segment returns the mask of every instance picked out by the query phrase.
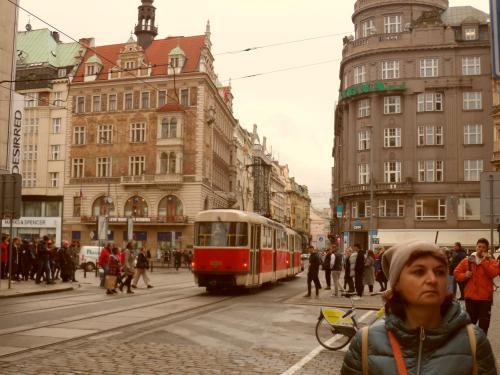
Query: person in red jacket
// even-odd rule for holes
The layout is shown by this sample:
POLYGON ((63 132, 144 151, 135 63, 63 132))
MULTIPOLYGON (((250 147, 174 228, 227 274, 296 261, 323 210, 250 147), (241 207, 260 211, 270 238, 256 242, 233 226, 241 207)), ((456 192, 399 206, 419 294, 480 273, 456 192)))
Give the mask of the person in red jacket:
POLYGON ((100 287, 104 288, 105 279, 107 274, 108 274, 109 263, 109 259, 111 254, 111 246, 112 245, 108 244, 103 248, 102 248, 98 261, 99 265, 103 270, 103 275, 101 279, 100 286, 100 287))
POLYGON ((0 266, 1 268, 0 272, 3 279, 7 279, 8 265, 8 246, 9 248, 8 236, 4 235, 2 236, 1 249, 1 262, 0 266))
POLYGON ((454 270, 454 275, 456 280, 465 284, 464 292, 466 309, 471 319, 474 324, 478 323, 479 327, 487 334, 488 329, 490 324, 491 310, 493 299, 493 279, 500 274, 500 270, 496 261, 490 257, 488 253, 489 241, 484 238, 480 238, 477 242, 476 247, 476 251, 470 256, 463 259, 454 270))

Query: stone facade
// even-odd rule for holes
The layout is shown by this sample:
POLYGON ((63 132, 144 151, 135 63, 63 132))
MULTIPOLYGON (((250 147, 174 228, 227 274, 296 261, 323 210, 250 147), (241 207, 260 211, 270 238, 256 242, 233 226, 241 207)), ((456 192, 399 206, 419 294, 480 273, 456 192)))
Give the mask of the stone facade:
MULTIPOLYGON (((332 212, 339 203, 345 212, 335 220, 335 234, 343 234, 345 245, 356 243, 369 247, 368 230, 406 230, 408 238, 419 238, 419 230, 430 229, 444 231, 457 228, 464 232, 484 228, 479 219, 479 172, 491 170, 492 139, 491 135, 490 42, 487 15, 471 7, 448 8, 448 1, 407 1, 357 0, 353 17, 357 37, 345 37, 340 70, 341 88, 335 115, 333 187, 332 212)), ((390 240, 374 233, 374 243, 392 244, 390 240)))

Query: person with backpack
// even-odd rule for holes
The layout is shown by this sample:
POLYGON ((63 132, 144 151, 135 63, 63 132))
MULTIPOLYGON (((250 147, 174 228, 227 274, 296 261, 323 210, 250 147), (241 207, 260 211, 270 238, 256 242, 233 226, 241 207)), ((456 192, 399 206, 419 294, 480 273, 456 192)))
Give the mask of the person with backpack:
POLYGON ((447 291, 448 266, 446 257, 434 243, 426 241, 414 241, 399 244, 386 251, 382 259, 383 272, 388 276, 390 290, 385 293, 385 318, 377 320, 373 325, 365 327, 357 332, 344 359, 340 375, 381 374, 436 374, 445 375, 466 374, 497 375, 495 360, 491 346, 484 332, 471 322, 468 315, 461 306, 460 302, 452 298, 447 291))
POLYGON ((311 283, 314 282, 316 295, 317 297, 319 294, 319 289, 321 289, 321 285, 319 279, 319 270, 322 263, 320 256, 316 251, 313 246, 308 246, 308 252, 310 253, 308 270, 307 279, 308 292, 304 297, 311 297, 311 283))
POLYGON ((135 276, 132 283, 132 288, 136 288, 140 277, 142 276, 144 282, 147 286, 147 288, 154 288, 150 283, 149 278, 147 275, 147 271, 149 268, 149 264, 146 251, 144 247, 142 247, 138 256, 137 259, 136 269, 135 276))

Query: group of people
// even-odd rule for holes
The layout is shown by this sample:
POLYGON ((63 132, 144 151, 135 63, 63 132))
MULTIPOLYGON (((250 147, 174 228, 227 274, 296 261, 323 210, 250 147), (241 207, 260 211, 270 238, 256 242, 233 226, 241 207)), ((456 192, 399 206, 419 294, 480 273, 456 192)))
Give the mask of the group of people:
POLYGON ((458 248, 455 254, 449 255, 433 243, 425 241, 414 241, 398 244, 385 251, 381 258, 382 271, 388 280, 388 288, 383 297, 385 304, 385 317, 358 331, 344 359, 341 374, 442 374, 497 374, 495 358, 487 336, 491 315, 495 279, 500 273, 500 262, 488 253, 489 242, 482 238, 477 241, 475 252, 465 257, 458 248), (452 275, 456 283, 462 283, 464 303, 455 298, 450 274, 450 267, 453 267, 452 275))
POLYGON ((53 284, 55 280, 60 279, 64 282, 76 282, 75 273, 79 265, 79 245, 75 242, 70 244, 69 241, 64 240, 61 247, 56 247, 53 242, 48 236, 44 236, 40 241, 34 241, 22 240, 18 237, 12 238, 6 235, 2 235, 1 250, 1 265, 0 272, 1 278, 16 281, 22 281, 35 280, 36 283, 41 283, 42 280, 48 284, 53 284))
MULTIPOLYGON (((185 249, 183 250, 179 249, 174 250, 165 250, 163 254, 163 264, 170 266, 173 259, 173 265, 177 271, 181 268, 183 263, 187 268, 191 269, 191 265, 193 257, 192 251, 185 249)), ((161 250, 158 250, 157 254, 161 257, 161 250)))
POLYGON ((150 265, 151 253, 143 246, 136 258, 133 243, 129 241, 124 249, 120 249, 117 245, 109 244, 102 248, 99 256, 98 263, 99 267, 104 271, 101 274, 101 287, 106 289, 106 295, 112 295, 117 293, 117 287, 122 293, 125 286, 126 288, 126 293, 130 294, 134 293, 131 288, 136 288, 141 276, 147 288, 153 288, 147 274, 150 265))

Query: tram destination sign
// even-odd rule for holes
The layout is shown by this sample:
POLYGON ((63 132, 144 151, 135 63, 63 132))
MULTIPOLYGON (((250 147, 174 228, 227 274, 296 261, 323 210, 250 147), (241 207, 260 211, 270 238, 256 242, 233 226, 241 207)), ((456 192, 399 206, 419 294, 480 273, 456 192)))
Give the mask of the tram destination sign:
POLYGON ((387 84, 380 81, 375 81, 377 82, 364 83, 348 87, 347 89, 340 92, 339 97, 339 101, 352 97, 363 94, 377 92, 400 91, 404 91, 407 87, 405 82, 398 84, 387 84))

